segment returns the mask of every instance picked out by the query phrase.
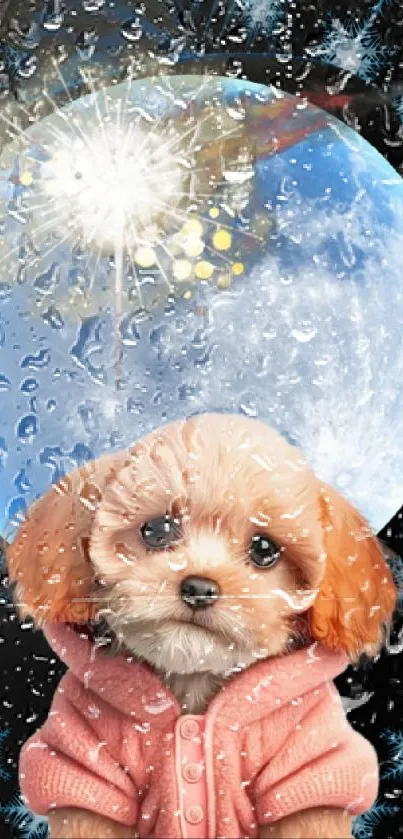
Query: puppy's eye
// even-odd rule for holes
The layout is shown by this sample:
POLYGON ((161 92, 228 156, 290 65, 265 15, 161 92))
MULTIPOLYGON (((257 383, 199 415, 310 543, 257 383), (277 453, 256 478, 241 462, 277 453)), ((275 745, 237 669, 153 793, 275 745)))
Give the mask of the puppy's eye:
POLYGON ((156 549, 163 549, 171 546, 179 542, 182 537, 180 523, 179 519, 166 515, 146 522, 142 527, 140 532, 144 542, 149 548, 156 549))
POLYGON ((250 551, 250 558, 255 565, 262 568, 267 568, 271 567, 277 563, 281 556, 281 551, 279 547, 267 537, 261 534, 257 534, 252 539, 250 551))

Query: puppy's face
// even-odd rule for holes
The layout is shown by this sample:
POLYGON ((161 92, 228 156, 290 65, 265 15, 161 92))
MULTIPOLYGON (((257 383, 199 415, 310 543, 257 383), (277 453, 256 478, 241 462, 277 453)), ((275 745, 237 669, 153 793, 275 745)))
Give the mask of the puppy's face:
POLYGON ((121 643, 159 669, 179 673, 210 671, 216 674, 247 665, 257 658, 284 653, 296 643, 313 639, 356 660, 362 652, 375 656, 383 642, 385 626, 391 621, 397 593, 380 544, 358 511, 330 487, 322 484, 308 468, 298 452, 273 430, 257 421, 241 417, 212 414, 168 426, 130 450, 105 456, 71 473, 34 505, 7 553, 11 582, 15 582, 20 614, 33 616, 38 624, 50 621, 85 623, 100 615, 106 618, 121 643))
POLYGON ((300 637, 299 615, 310 607, 323 576, 326 557, 321 524, 317 482, 297 451, 265 425, 238 417, 211 415, 172 425, 143 441, 131 453, 131 461, 105 489, 91 533, 90 557, 97 576, 100 611, 123 645, 159 669, 179 673, 206 671, 217 673, 248 665, 257 659, 285 652, 300 637))

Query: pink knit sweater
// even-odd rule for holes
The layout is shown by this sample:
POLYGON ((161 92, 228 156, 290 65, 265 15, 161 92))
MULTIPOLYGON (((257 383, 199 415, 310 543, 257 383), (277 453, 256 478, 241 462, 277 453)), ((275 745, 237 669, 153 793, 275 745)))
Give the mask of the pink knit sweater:
POLYGON ((303 809, 317 806, 348 808, 352 815, 365 811, 375 800, 378 786, 377 758, 371 745, 348 725, 338 693, 331 680, 348 665, 344 656, 332 654, 316 644, 288 656, 260 662, 232 678, 212 700, 205 715, 182 715, 177 701, 149 667, 121 656, 110 658, 74 630, 62 625, 49 625, 45 633, 51 646, 69 667, 58 688, 46 723, 23 747, 20 764, 20 784, 29 806, 40 815, 55 807, 77 807, 97 812, 126 825, 137 825, 141 837, 218 837, 257 837, 258 827, 303 809))

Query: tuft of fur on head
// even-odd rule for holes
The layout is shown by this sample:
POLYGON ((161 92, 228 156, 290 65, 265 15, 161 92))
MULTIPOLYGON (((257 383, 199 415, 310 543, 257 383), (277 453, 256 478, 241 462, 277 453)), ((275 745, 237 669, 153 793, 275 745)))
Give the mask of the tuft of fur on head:
POLYGON ((210 414, 167 425, 122 454, 104 458, 66 478, 65 486, 52 489, 34 508, 9 551, 10 573, 19 585, 24 610, 39 620, 87 621, 101 615, 113 632, 115 641, 152 665, 183 692, 191 678, 194 688, 190 706, 198 708, 198 694, 208 694, 216 680, 265 657, 283 654, 314 639, 355 659, 364 651, 374 656, 382 643, 382 629, 390 620, 397 594, 379 543, 357 511, 329 487, 321 485, 298 451, 264 423, 239 416, 210 414), (170 549, 149 550, 140 536, 143 523, 170 513, 181 521, 181 541, 170 549), (188 574, 209 577, 219 585, 220 597, 210 608, 194 611, 180 598, 180 583, 188 574), (281 559, 270 569, 254 567, 250 557, 251 540, 256 533, 265 535, 281 548, 281 559))

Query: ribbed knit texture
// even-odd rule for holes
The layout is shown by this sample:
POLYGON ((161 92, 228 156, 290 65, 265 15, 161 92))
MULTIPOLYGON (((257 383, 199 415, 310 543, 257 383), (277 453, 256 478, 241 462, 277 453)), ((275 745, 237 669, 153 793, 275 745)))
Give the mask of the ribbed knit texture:
MULTIPOLYGON (((315 645, 290 655, 261 662, 231 679, 211 702, 205 716, 205 752, 210 838, 257 837, 259 824, 266 824, 303 809, 319 806, 348 808, 353 815, 366 811, 376 798, 378 787, 377 757, 371 745, 348 724, 333 679, 347 667, 347 659, 315 645)), ((45 633, 51 646, 69 667, 58 688, 46 723, 23 747, 20 762, 20 786, 29 806, 38 814, 46 814, 54 807, 77 807, 93 811, 127 825, 137 824, 142 837, 182 837, 175 760, 175 726, 180 715, 179 703, 149 667, 122 656, 111 658, 66 626, 49 625, 45 633)))

